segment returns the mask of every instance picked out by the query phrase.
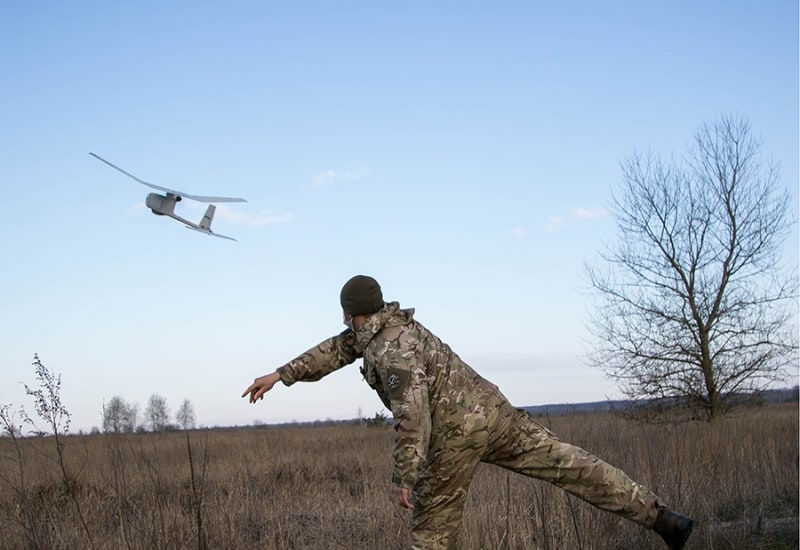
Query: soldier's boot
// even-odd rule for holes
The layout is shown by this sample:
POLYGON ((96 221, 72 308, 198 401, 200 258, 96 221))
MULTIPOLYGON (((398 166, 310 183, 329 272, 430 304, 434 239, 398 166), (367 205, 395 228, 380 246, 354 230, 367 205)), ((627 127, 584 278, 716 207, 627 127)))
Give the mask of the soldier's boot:
POLYGON ((654 523, 653 530, 660 535, 667 545, 670 550, 682 550, 692 531, 694 523, 693 518, 678 513, 663 507, 659 507, 655 525, 654 523))

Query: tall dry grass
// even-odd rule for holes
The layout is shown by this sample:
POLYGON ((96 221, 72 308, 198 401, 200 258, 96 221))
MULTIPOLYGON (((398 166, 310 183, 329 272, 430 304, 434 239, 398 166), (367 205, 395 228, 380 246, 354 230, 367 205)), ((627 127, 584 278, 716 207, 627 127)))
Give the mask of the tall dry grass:
MULTIPOLYGON (((394 506, 389 499, 392 430, 351 425, 322 427, 272 427, 151 434, 70 436, 62 440, 69 484, 59 470, 51 438, 0 439, 0 549, 38 548, 155 549, 399 549, 408 547, 407 514, 394 506), (88 530, 81 526, 79 514, 86 518, 88 530)), ((670 505, 696 517, 698 525, 687 549, 777 549, 798 547, 798 404, 750 409, 716 422, 645 425, 604 413, 539 419, 563 439, 592 451, 649 486, 670 505)), ((490 466, 481 466, 470 491, 462 528, 460 549, 582 549, 590 550, 663 548, 658 536, 629 522, 600 511, 547 484, 490 466)))

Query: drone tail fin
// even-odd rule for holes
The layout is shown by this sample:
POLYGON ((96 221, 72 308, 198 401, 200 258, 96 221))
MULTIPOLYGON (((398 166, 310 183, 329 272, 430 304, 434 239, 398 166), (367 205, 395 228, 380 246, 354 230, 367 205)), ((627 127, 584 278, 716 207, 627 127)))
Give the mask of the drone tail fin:
POLYGON ((216 207, 211 203, 207 208, 205 213, 203 217, 199 223, 199 227, 204 230, 211 231, 211 226, 215 212, 216 207))
POLYGON ((216 207, 211 203, 207 208, 205 213, 198 225, 188 224, 185 227, 193 230, 217 237, 229 240, 236 241, 234 238, 216 233, 211 230, 211 223, 212 223, 216 207))

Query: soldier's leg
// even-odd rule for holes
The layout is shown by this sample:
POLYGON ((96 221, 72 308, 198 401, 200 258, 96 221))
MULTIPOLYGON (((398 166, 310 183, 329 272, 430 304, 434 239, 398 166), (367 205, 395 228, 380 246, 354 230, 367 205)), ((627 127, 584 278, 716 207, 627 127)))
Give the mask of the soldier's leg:
POLYGON ((467 494, 483 449, 476 449, 476 441, 448 441, 445 447, 434 451, 413 492, 413 504, 411 534, 413 550, 458 550, 457 538, 467 494))
POLYGON ((509 405, 504 425, 492 439, 483 460, 525 475, 545 480, 561 488, 599 508, 619 515, 651 529, 654 525, 658 512, 656 495, 644 486, 635 482, 621 470, 580 448, 560 441, 557 436, 533 420, 528 414, 509 405))

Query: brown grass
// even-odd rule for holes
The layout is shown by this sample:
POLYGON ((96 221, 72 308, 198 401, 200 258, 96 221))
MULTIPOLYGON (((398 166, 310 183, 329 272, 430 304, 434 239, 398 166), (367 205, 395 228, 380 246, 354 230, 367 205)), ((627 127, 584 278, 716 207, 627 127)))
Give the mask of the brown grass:
MULTIPOLYGON (((395 549, 408 548, 407 515, 389 501, 391 429, 337 424, 329 427, 270 427, 154 434, 69 436, 62 441, 71 482, 65 482, 57 465, 52 438, 0 439, 0 548, 192 549, 261 548, 288 549, 395 549), (88 531, 81 526, 78 511, 87 519, 88 531)), ((606 414, 566 416, 540 420, 565 440, 590 450, 654 489, 668 504, 697 518, 698 524, 687 549, 785 549, 798 547, 798 404, 750 409, 712 424, 645 425, 606 414)), ((578 549, 595 550, 664 548, 657 536, 629 522, 600 511, 547 484, 490 466, 481 467, 470 491, 462 528, 461 549, 578 549)))

